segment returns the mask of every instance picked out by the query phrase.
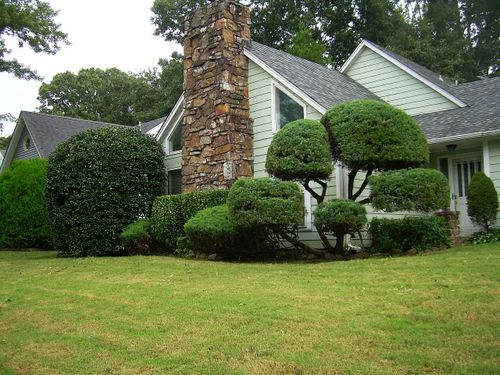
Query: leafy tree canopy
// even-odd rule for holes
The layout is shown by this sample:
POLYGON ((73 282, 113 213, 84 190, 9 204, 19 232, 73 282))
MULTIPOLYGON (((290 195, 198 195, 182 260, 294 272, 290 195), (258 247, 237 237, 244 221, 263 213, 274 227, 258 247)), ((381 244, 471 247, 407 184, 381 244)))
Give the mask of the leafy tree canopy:
POLYGON ((37 53, 55 54, 59 49, 61 44, 68 44, 67 35, 60 30, 60 25, 55 22, 55 18, 59 12, 52 9, 48 2, 37 0, 4 0, 0 2, 0 72, 4 72, 12 74, 17 78, 26 79, 42 79, 34 70, 15 59, 7 58, 11 52, 6 45, 6 37, 15 39, 19 47, 27 46, 37 53))
POLYGON ((104 70, 97 68, 82 69, 76 74, 69 72, 60 73, 55 75, 50 83, 43 83, 39 89, 38 99, 41 103, 39 108, 41 112, 126 125, 136 125, 141 121, 147 121, 164 116, 170 112, 182 91, 182 56, 174 53, 169 61, 165 59, 160 60, 160 69, 156 68, 141 72, 137 74, 129 74, 114 68, 104 70))

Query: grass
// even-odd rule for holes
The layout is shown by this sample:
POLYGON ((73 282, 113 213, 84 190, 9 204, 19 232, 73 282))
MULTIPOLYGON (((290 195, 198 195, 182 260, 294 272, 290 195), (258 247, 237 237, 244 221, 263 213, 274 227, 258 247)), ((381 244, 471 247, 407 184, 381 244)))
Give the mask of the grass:
POLYGON ((259 374, 500 374, 500 245, 488 244, 453 249, 411 257, 367 259, 347 262, 272 264, 242 264, 188 260, 166 257, 92 258, 69 259, 57 258, 55 252, 0 252, 0 374, 40 374, 93 373, 146 374, 150 373, 259 374))

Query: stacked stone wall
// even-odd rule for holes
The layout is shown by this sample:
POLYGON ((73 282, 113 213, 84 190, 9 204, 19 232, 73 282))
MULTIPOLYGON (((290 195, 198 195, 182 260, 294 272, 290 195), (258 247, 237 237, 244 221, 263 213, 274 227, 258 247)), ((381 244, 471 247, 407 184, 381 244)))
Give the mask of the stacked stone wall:
POLYGON ((183 192, 213 188, 228 188, 235 179, 242 176, 252 176, 253 144, 252 120, 249 113, 248 74, 248 65, 244 50, 244 43, 250 39, 250 14, 248 8, 232 0, 218 0, 188 15, 185 21, 184 64, 184 107, 182 163, 182 172, 183 192))

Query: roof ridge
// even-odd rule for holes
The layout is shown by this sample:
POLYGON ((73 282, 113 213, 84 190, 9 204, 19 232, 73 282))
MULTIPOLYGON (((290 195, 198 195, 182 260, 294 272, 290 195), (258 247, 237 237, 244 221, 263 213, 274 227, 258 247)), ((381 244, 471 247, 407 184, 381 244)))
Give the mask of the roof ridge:
POLYGON ((25 113, 36 115, 41 115, 49 117, 54 117, 67 119, 97 124, 103 124, 117 126, 125 126, 123 127, 138 126, 136 125, 124 125, 113 123, 108 122, 91 120, 73 117, 60 115, 49 114, 47 113, 30 111, 22 110, 20 114, 25 113))

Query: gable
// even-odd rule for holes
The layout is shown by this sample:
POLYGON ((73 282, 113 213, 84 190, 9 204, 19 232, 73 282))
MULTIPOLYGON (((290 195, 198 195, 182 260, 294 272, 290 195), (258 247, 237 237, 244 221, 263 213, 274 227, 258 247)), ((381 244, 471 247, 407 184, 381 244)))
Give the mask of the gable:
POLYGON ((441 111, 458 108, 460 107, 444 95, 415 77, 402 68, 366 46, 361 46, 361 49, 356 53, 355 57, 347 66, 343 72, 386 102, 399 108, 411 115, 416 115, 441 111))
POLYGON ((40 157, 37 150, 33 140, 28 132, 25 126, 17 143, 14 153, 13 161, 18 160, 25 159, 38 158, 40 157))

